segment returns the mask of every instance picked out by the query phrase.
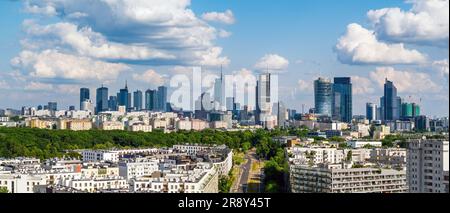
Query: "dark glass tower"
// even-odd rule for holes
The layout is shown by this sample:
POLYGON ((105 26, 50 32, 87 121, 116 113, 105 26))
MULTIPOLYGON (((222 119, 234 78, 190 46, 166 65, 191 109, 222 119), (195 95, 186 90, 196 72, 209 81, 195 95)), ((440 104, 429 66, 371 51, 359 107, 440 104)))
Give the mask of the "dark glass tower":
POLYGON ((142 103, 143 95, 142 91, 138 90, 133 93, 133 106, 136 111, 141 111, 142 109, 142 103))
POLYGON ((333 119, 348 123, 351 122, 352 118, 352 89, 351 78, 349 77, 337 77, 339 78, 334 78, 333 91, 333 107, 332 109, 333 119))
POLYGON ((145 94, 145 108, 146 110, 155 111, 157 108, 157 91, 155 90, 147 90, 145 94))
POLYGON ((128 110, 130 107, 129 98, 129 94, 127 84, 126 82, 125 87, 126 88, 120 89, 120 90, 118 94, 118 105, 121 106, 126 106, 124 107, 128 110))
POLYGON ((396 120, 400 118, 401 106, 401 98, 397 96, 397 89, 393 83, 394 82, 388 81, 386 78, 386 81, 384 85, 384 95, 381 99, 383 108, 383 119, 388 121, 391 120, 396 120))
POLYGON ((97 113, 101 112, 108 111, 108 88, 101 86, 103 87, 98 88, 96 92, 96 111, 97 113))
POLYGON ((112 111, 117 111, 118 109, 118 103, 117 96, 110 96, 108 102, 108 108, 112 111))
POLYGON ((327 116, 331 117, 332 115, 333 93, 333 85, 329 80, 321 78, 320 78, 314 82, 314 86, 315 108, 315 113, 318 114, 327 116))
POLYGON ((159 86, 161 87, 158 87, 158 91, 157 100, 158 110, 164 112, 168 111, 167 110, 166 108, 167 104, 167 87, 163 86, 159 86))
POLYGON ((80 110, 82 107, 82 103, 85 101, 90 99, 90 92, 88 88, 80 88, 80 110))

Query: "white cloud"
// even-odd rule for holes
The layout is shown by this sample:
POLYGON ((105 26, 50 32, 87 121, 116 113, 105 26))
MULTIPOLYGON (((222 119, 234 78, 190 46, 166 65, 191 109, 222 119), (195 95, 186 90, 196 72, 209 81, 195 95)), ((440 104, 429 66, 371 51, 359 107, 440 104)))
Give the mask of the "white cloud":
POLYGON ((49 16, 53 16, 57 15, 56 9, 50 5, 45 5, 41 6, 30 4, 30 2, 25 2, 24 9, 24 11, 33 14, 37 14, 49 16))
MULTIPOLYGON (((59 49, 67 46, 80 55, 98 58, 124 60, 139 60, 162 59, 174 59, 175 57, 158 50, 152 49, 145 46, 129 45, 107 41, 105 37, 99 33, 92 31, 92 29, 88 27, 84 27, 79 30, 77 25, 71 23, 65 22, 41 26, 31 21, 24 21, 24 29, 28 36, 26 43, 30 43, 30 39, 33 41, 39 40, 38 41, 47 39, 51 40, 53 48, 59 49)), ((49 43, 43 43, 44 49, 49 43)), ((35 48, 39 48, 39 44, 35 44, 35 48)))
POLYGON ((374 90, 373 84, 371 80, 367 78, 359 76, 351 76, 352 86, 352 91, 354 95, 366 95, 374 93, 375 89, 374 90))
POLYGON ((165 79, 166 78, 155 71, 150 69, 141 74, 133 74, 132 76, 135 81, 140 81, 148 83, 154 86, 159 86, 164 85, 165 79))
MULTIPOLYGON (((57 14, 55 15, 65 21, 71 21, 77 26, 81 26, 78 31, 73 32, 74 40, 69 41, 71 45, 77 45, 75 49, 85 53, 89 53, 95 57, 99 57, 110 59, 121 59, 128 60, 131 56, 131 63, 158 65, 191 65, 218 66, 230 60, 226 57, 221 56, 221 48, 214 44, 216 38, 230 36, 229 32, 216 29, 198 17, 190 8, 191 0, 113 0, 109 1, 97 0, 44 0, 27 0, 30 6, 40 8, 53 7, 57 14), (149 56, 155 60, 148 60, 149 56), (170 60, 165 60, 168 55, 170 60), (89 41, 93 46, 89 46, 89 41), (129 48, 129 52, 125 51, 129 48)), ((27 44, 33 44, 33 40, 27 44)))
POLYGON ((384 83, 386 78, 394 83, 400 93, 410 93, 408 94, 417 93, 434 93, 442 91, 442 86, 435 83, 428 74, 412 71, 402 71, 396 70, 392 67, 377 67, 375 71, 370 72, 369 77, 380 87, 378 88, 383 88, 384 83))
POLYGON ((312 92, 314 88, 313 81, 311 80, 312 81, 307 81, 300 79, 298 82, 298 87, 299 91, 304 92, 312 92))
POLYGON ((44 50, 43 52, 37 53, 29 51, 22 51, 19 56, 12 59, 11 63, 13 67, 26 72, 32 77, 37 78, 56 78, 61 79, 84 80, 92 79, 95 80, 115 80, 120 73, 130 68, 124 64, 110 63, 95 60, 85 57, 78 57, 78 56, 61 53, 55 50, 44 50))
POLYGON ((224 38, 230 37, 232 34, 232 33, 222 29, 220 30, 219 31, 219 35, 218 33, 219 37, 224 38))
POLYGON ((447 59, 443 59, 445 60, 434 61, 432 64, 433 68, 437 70, 441 76, 442 77, 449 78, 449 60, 447 59))
POLYGON ((33 91, 49 91, 53 90, 53 85, 39 82, 32 81, 27 85, 23 88, 26 90, 33 91))
POLYGON ((204 13, 202 16, 203 19, 207 21, 224 23, 225 24, 234 24, 235 22, 235 18, 233 12, 230 10, 226 10, 226 11, 222 13, 218 12, 214 12, 204 13))
POLYGON ((254 66, 256 69, 263 70, 269 69, 270 70, 274 70, 278 71, 287 69, 287 68, 289 65, 289 61, 283 57, 276 54, 267 54, 261 58, 254 66))
POLYGON ((367 15, 375 30, 378 36, 382 39, 398 42, 403 42, 425 44, 437 46, 444 46, 448 47, 449 33, 449 0, 411 0, 406 2, 414 4, 409 11, 404 11, 399 8, 385 8, 377 10, 370 10, 367 15))
POLYGON ((426 62, 426 56, 415 50, 406 49, 402 43, 398 44, 388 44, 378 41, 373 31, 368 30, 357 24, 348 24, 346 34, 339 38, 339 39, 335 49, 338 55, 338 59, 343 63, 350 64, 418 64, 426 62))

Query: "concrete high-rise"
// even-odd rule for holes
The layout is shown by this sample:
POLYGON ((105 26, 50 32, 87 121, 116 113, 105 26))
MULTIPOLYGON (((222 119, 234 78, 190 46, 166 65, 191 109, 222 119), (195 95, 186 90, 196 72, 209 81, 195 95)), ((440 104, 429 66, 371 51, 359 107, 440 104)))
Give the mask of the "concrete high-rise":
POLYGON ((333 94, 333 85, 330 80, 322 78, 320 78, 314 82, 314 87, 315 113, 317 114, 324 115, 330 117, 332 116, 333 94))
POLYGON ((80 88, 80 108, 81 110, 82 104, 83 102, 90 99, 90 92, 89 88, 80 88))
POLYGON ((352 85, 350 77, 338 77, 334 79, 333 90, 333 106, 332 111, 333 119, 349 123, 352 119, 352 85))
POLYGON ((96 113, 107 111, 108 111, 108 88, 107 88, 103 86, 99 88, 98 88, 96 92, 96 113))
POLYGON ((412 193, 449 193, 448 179, 449 163, 449 144, 448 140, 440 140, 420 139, 418 140, 413 140, 408 142, 407 158, 407 171, 409 190, 412 193))

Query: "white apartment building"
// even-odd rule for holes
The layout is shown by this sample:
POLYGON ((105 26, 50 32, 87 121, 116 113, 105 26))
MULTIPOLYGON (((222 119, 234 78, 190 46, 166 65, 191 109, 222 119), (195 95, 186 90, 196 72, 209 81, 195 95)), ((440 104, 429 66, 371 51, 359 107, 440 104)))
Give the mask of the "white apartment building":
POLYGON ((188 131, 192 130, 192 122, 189 120, 178 120, 176 123, 176 129, 179 130, 184 130, 188 131))
POLYGON ((124 178, 128 180, 132 178, 135 178, 144 176, 148 176, 152 175, 155 171, 159 171, 159 161, 157 160, 151 160, 144 158, 139 158, 141 159, 136 159, 128 161, 120 162, 119 163, 119 175, 124 178))
POLYGON ((128 189, 129 185, 127 181, 121 177, 117 176, 116 176, 111 177, 91 178, 86 178, 82 177, 80 178, 66 179, 61 182, 60 186, 63 186, 86 192, 94 193, 103 190, 119 190, 128 189))
POLYGON ((449 144, 448 140, 433 140, 421 139, 419 140, 413 140, 409 141, 409 145, 407 153, 407 163, 408 181, 411 193, 448 193, 449 150, 449 144))
POLYGON ((192 145, 175 145, 174 144, 173 149, 188 153, 189 154, 197 154, 197 152, 204 151, 205 151, 212 148, 208 146, 192 145))
POLYGON ((162 176, 164 177, 144 177, 132 179, 130 183, 130 191, 133 192, 168 193, 218 193, 218 173, 216 169, 211 167, 207 168, 197 168, 193 170, 185 171, 177 171, 173 173, 167 173, 162 176))
POLYGON ((405 165, 406 163, 407 150, 403 148, 389 148, 385 149, 381 148, 375 148, 370 151, 370 157, 369 161, 383 164, 396 165, 405 165))
POLYGON ((128 131, 137 132, 152 132, 152 126, 150 125, 146 125, 142 123, 135 123, 137 124, 130 125, 128 129, 130 130, 128 131))
POLYGON ((6 174, 0 174, 0 187, 5 188, 7 189, 9 193, 33 193, 33 187, 35 186, 42 185, 46 185, 46 179, 45 175, 39 175, 17 174, 10 174, 4 173, 6 174))
POLYGON ((352 140, 354 141, 349 141, 348 140, 347 145, 355 149, 358 148, 362 148, 367 145, 375 147, 382 147, 382 142, 380 141, 360 141, 352 140))
POLYGON ((328 165, 324 167, 310 167, 306 165, 290 165, 290 175, 289 179, 291 192, 296 193, 404 193, 408 191, 406 179, 406 171, 401 170, 401 171, 389 169, 365 168, 344 168, 340 165, 328 165))
POLYGON ((287 151, 293 156, 291 157, 290 160, 291 162, 304 164, 303 163, 317 164, 324 163, 331 163, 333 164, 342 162, 346 156, 343 149, 340 150, 336 148, 311 147, 293 147, 287 151))
POLYGON ((86 162, 106 161, 113 162, 118 162, 119 160, 119 154, 117 151, 99 150, 83 150, 81 153, 83 161, 86 162))
POLYGON ((102 130, 108 130, 106 131, 113 130, 124 130, 124 124, 122 122, 116 121, 105 121, 101 123, 99 127, 102 130))

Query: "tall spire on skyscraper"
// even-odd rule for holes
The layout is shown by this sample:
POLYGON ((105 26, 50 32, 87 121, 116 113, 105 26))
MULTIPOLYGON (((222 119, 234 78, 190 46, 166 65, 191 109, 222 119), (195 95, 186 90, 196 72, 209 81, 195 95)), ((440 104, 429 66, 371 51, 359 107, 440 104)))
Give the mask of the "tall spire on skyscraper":
POLYGON ((128 90, 127 81, 126 79, 125 88, 126 89, 128 90))

